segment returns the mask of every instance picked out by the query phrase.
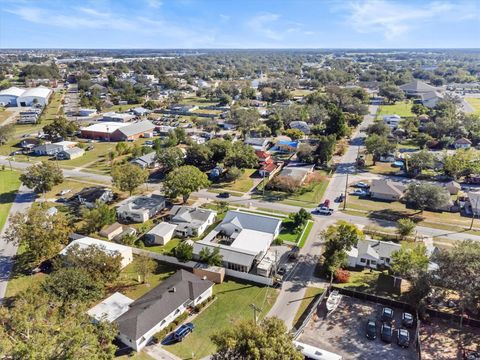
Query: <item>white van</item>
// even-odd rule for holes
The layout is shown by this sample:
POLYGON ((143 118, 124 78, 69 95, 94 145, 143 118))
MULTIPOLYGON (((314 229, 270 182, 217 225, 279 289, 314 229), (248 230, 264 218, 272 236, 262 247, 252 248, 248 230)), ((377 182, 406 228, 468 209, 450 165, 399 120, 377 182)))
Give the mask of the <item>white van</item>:
POLYGON ((310 345, 296 341, 293 341, 294 345, 304 356, 306 360, 342 360, 342 356, 336 354, 331 352, 326 351, 310 345))

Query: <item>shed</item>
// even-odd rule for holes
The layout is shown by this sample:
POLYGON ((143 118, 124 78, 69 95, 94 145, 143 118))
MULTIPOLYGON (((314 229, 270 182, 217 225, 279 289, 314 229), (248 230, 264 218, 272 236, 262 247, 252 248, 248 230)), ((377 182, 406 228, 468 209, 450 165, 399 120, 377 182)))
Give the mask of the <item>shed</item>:
POLYGON ((99 234, 104 237, 110 240, 114 239, 115 237, 123 232, 123 227, 120 223, 116 222, 110 225, 107 225, 103 227, 99 234))
POLYGON ((147 242, 151 244, 164 245, 170 241, 173 236, 174 232, 178 225, 165 222, 161 222, 149 231, 146 235, 147 242))

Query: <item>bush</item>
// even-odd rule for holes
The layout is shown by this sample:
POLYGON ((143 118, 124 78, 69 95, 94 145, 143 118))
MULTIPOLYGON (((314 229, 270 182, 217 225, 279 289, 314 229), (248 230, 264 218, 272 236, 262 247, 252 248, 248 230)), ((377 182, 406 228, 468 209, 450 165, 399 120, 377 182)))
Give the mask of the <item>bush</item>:
POLYGON ((335 280, 339 283, 346 283, 349 281, 350 277, 350 273, 348 270, 342 269, 337 269, 335 273, 335 280))
POLYGON ((286 176, 275 176, 265 187, 269 190, 276 190, 285 192, 290 193, 294 193, 300 189, 300 184, 298 181, 286 176))

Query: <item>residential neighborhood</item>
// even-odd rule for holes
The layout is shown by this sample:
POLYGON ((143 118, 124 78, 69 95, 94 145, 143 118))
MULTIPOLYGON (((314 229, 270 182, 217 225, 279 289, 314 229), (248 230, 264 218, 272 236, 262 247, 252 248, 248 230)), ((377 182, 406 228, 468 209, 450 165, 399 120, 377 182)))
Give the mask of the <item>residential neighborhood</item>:
POLYGON ((18 45, 5 37, 6 27, 0 20, 0 359, 113 359, 117 360, 240 359, 276 360, 281 359, 480 360, 480 50, 467 29, 478 27, 470 18, 478 9, 466 1, 463 5, 393 1, 335 4, 327 2, 205 2, 121 2, 96 4, 6 2, 0 13, 18 36, 18 45), (452 13, 463 19, 462 27, 455 28, 452 13), (433 22, 443 38, 431 37, 433 22), (425 36, 413 35, 412 20, 425 36), (34 33, 49 35, 50 43, 34 33))

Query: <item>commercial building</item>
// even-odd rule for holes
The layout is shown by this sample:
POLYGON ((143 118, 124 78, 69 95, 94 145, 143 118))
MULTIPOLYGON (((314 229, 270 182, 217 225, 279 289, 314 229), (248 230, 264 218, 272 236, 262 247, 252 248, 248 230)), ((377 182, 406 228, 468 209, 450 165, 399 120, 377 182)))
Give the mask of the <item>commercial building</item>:
POLYGON ((44 87, 37 87, 35 88, 30 88, 25 90, 17 99, 17 106, 25 107, 26 106, 46 106, 52 93, 51 89, 44 87))
POLYGON ((17 105, 17 101, 18 97, 22 95, 26 89, 22 89, 17 87, 11 87, 0 91, 0 104, 2 104, 5 106, 9 106, 16 107, 17 105))
POLYGON ((109 141, 132 141, 142 137, 152 137, 155 126, 151 121, 146 120, 134 123, 110 122, 105 122, 97 123, 81 129, 81 136, 85 138, 109 141))

